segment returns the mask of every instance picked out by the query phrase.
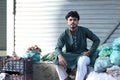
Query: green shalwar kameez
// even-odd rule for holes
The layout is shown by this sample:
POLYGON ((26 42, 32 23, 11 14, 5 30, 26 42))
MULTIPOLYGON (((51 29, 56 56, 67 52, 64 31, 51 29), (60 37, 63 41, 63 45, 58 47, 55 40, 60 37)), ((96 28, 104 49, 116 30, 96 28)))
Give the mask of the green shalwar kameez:
POLYGON ((96 50, 100 42, 100 39, 92 32, 87 28, 80 26, 78 26, 75 31, 75 35, 73 36, 68 28, 62 33, 58 39, 57 45, 55 51, 55 55, 56 57, 54 61, 55 64, 58 64, 57 56, 60 54, 62 54, 62 55, 65 59, 67 62, 67 68, 71 68, 72 69, 77 65, 77 61, 80 56, 82 56, 82 55, 81 53, 85 51, 88 51, 87 46, 87 39, 89 39, 93 41, 93 43, 90 49, 89 50, 92 55, 96 50), (63 54, 62 49, 65 45, 66 51, 66 53, 64 53, 63 54))

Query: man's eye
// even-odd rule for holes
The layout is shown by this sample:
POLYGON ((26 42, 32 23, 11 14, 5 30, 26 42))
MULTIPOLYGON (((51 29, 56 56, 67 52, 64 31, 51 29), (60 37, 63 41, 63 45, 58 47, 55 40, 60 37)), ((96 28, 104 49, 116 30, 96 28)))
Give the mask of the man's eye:
POLYGON ((69 19, 69 21, 77 21, 77 19, 69 19))
POLYGON ((68 20, 71 21, 72 21, 72 19, 68 20))
POLYGON ((74 21, 77 21, 77 19, 74 19, 74 21))

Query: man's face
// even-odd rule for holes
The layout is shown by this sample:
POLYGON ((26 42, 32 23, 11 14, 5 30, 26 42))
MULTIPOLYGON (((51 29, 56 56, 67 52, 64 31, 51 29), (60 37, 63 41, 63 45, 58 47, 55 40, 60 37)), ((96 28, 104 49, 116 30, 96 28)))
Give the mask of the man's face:
POLYGON ((70 30, 73 31, 74 31, 77 26, 78 26, 78 22, 79 22, 78 18, 72 17, 70 16, 67 20, 67 25, 68 25, 70 30))

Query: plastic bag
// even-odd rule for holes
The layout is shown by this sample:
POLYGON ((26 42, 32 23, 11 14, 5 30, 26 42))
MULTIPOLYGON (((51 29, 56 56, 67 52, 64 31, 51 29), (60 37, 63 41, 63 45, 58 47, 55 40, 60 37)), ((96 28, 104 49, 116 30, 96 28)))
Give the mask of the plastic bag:
POLYGON ((107 46, 103 47, 99 53, 99 56, 102 57, 107 57, 108 55, 108 58, 111 54, 113 50, 112 47, 113 46, 107 46))
POLYGON ((99 73, 92 71, 94 72, 91 72, 88 76, 86 80, 116 80, 116 79, 106 73, 99 73))
POLYGON ((113 50, 112 54, 110 56, 111 64, 112 62, 115 66, 116 65, 120 66, 120 37, 118 38, 116 38, 113 42, 112 44, 113 50))
POLYGON ((36 45, 29 47, 25 54, 24 53, 23 58, 30 58, 28 57, 32 58, 33 62, 37 62, 41 60, 40 59, 41 49, 36 45))
POLYGON ((120 51, 120 37, 118 38, 117 38, 113 41, 112 46, 114 50, 120 51))
POLYGON ((32 52, 34 51, 28 51, 30 52, 26 52, 23 56, 23 58, 32 58, 33 62, 41 61, 40 60, 40 54, 38 53, 32 52))
POLYGON ((50 52, 52 53, 49 53, 45 55, 41 58, 41 60, 45 61, 49 60, 47 61, 53 61, 55 59, 54 52, 50 52))
POLYGON ((112 66, 112 63, 111 65, 109 57, 98 57, 96 60, 94 67, 94 71, 98 72, 102 72, 106 70, 106 68, 108 68, 112 66))
POLYGON ((111 63, 115 65, 118 65, 119 67, 120 63, 120 51, 116 51, 114 50, 110 56, 111 63))

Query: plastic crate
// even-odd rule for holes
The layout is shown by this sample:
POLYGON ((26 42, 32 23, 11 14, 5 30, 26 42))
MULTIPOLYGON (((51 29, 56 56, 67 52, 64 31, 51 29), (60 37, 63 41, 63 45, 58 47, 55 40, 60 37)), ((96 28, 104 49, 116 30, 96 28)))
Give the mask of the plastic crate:
POLYGON ((3 57, 5 58, 0 58, 0 62, 1 66, 0 67, 0 71, 6 73, 7 74, 5 80, 32 80, 33 79, 32 75, 33 77, 33 70, 32 63, 32 59, 30 58, 25 59, 23 58, 16 60, 10 60, 6 62, 6 61, 8 58, 3 57))

